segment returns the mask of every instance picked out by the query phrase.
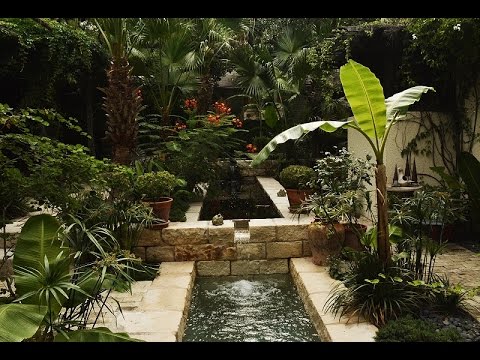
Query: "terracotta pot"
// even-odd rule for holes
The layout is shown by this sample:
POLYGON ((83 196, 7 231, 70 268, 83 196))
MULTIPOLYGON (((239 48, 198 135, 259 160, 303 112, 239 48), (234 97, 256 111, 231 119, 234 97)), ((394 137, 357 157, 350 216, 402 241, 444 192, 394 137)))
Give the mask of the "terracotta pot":
POLYGON ((326 266, 329 257, 340 253, 340 251, 345 240, 345 229, 344 224, 337 223, 333 224, 325 224, 318 222, 312 222, 308 227, 308 237, 312 255, 312 262, 317 265, 326 266))
POLYGON ((297 208, 299 208, 303 201, 305 200, 306 196, 308 196, 314 193, 314 190, 310 189, 305 190, 293 189, 286 189, 288 199, 290 207, 289 206, 290 212, 294 212, 297 208))
POLYGON ((168 226, 170 222, 169 220, 161 223, 156 223, 152 224, 150 228, 153 230, 160 230, 164 228, 168 227, 168 226))
POLYGON ((343 246, 351 248, 357 251, 365 251, 365 246, 360 242, 360 238, 366 231, 368 226, 361 224, 345 224, 345 240, 343 246))
POLYGON ((153 208, 153 214, 158 218, 167 221, 169 220, 169 216, 171 207, 173 202, 173 198, 169 197, 161 197, 156 201, 145 201, 146 204, 153 208))

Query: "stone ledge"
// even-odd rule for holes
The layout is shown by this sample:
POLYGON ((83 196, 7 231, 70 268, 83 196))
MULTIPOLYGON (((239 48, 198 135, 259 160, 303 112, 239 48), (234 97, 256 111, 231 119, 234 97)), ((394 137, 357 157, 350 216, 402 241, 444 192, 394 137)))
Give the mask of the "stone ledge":
POLYGON ((377 329, 375 326, 358 318, 348 321, 348 318, 339 319, 330 313, 325 313, 323 309, 332 287, 339 282, 329 277, 326 267, 317 266, 312 263, 310 258, 291 258, 290 265, 292 277, 296 285, 300 296, 304 302, 306 309, 323 341, 332 342, 344 342, 348 341, 363 342, 373 342, 377 329))

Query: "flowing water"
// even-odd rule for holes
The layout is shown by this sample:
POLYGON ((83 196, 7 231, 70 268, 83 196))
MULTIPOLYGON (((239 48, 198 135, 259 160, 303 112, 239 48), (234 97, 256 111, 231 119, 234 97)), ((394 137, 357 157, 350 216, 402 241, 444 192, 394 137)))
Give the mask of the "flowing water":
POLYGON ((197 278, 193 291, 193 297, 183 341, 187 342, 216 341, 285 342, 320 341, 317 333, 306 312, 292 280, 290 274, 276 274, 274 275, 258 275, 246 277, 231 276, 225 277, 197 278))

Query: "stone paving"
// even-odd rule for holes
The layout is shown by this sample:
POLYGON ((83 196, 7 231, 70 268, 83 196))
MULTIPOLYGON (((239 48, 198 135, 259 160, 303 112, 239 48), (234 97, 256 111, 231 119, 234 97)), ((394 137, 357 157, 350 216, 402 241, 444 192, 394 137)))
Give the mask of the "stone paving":
MULTIPOLYGON (((452 284, 460 283, 464 287, 468 289, 473 289, 477 288, 480 291, 480 254, 477 254, 459 245, 453 243, 447 245, 446 251, 442 254, 438 255, 435 265, 435 272, 439 274, 446 274, 449 278, 452 284)), ((479 291, 470 303, 472 307, 471 315, 475 316, 480 322, 480 293, 479 291)))

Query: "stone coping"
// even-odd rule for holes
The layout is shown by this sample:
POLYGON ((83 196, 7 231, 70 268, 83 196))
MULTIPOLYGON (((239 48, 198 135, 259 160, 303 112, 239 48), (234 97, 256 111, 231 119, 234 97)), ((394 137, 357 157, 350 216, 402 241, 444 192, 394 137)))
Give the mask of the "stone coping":
MULTIPOLYGON (((192 260, 188 262, 167 262, 160 265, 158 276, 152 281, 142 281, 132 284, 132 293, 112 293, 111 305, 115 303, 114 299, 120 302, 122 308, 122 312, 117 308, 112 315, 106 309, 98 325, 106 326, 111 330, 117 332, 126 332, 132 337, 150 342, 178 342, 182 341, 191 300, 191 295, 195 278, 195 264, 192 260)), ((328 342, 362 342, 373 341, 377 328, 364 320, 358 319, 352 319, 348 322, 346 318, 339 319, 322 310, 330 290, 338 281, 331 279, 327 272, 327 268, 314 265, 309 258, 291 258, 290 263, 290 271, 306 309, 322 340, 328 342)), ((93 313, 92 319, 97 315, 93 313)))
POLYGON ((311 258, 290 258, 290 272, 307 311, 322 340, 328 342, 372 342, 377 331, 377 327, 358 317, 350 319, 335 317, 332 313, 328 313, 323 310, 331 288, 340 282, 331 278, 328 273, 328 268, 316 265, 312 263, 311 258))
MULTIPOLYGON (((191 299, 191 294, 196 273, 194 261, 186 262, 167 262, 161 264, 156 278, 152 281, 142 281, 132 284, 132 293, 127 293, 112 292, 110 302, 111 307, 115 307, 116 299, 121 305, 121 311, 117 307, 112 314, 106 310, 97 326, 106 326, 114 332, 127 332, 131 337, 149 342, 181 342, 184 332, 191 299)), ((97 313, 91 315, 92 322, 97 313)))

